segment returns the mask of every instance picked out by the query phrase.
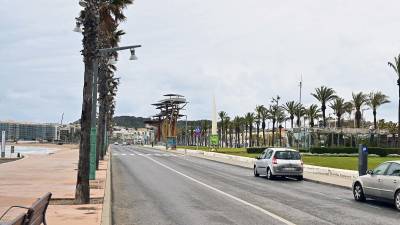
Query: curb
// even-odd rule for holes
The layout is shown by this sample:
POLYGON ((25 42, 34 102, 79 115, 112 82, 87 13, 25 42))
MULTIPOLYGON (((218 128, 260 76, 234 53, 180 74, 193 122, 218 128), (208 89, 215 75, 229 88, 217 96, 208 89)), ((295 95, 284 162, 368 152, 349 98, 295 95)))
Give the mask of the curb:
POLYGON ((307 178, 303 178, 304 181, 315 183, 322 184, 335 187, 340 188, 347 190, 352 190, 352 187, 344 186, 336 184, 326 182, 315 180, 314 180, 307 178))
POLYGON ((112 202, 111 182, 112 184, 111 168, 111 159, 112 155, 110 150, 109 152, 109 156, 107 170, 106 180, 104 197, 102 210, 101 223, 99 224, 104 225, 111 225, 112 223, 111 200, 112 202))

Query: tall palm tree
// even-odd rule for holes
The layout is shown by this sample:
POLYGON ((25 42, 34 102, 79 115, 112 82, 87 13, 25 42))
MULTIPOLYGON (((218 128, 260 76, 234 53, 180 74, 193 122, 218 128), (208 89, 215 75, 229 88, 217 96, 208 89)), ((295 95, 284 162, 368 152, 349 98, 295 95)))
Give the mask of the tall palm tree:
POLYGON ((295 117, 297 107, 299 106, 299 103, 298 103, 294 101, 291 101, 287 102, 282 106, 285 111, 286 109, 286 111, 289 115, 289 117, 291 121, 291 128, 293 128, 294 117, 295 117))
POLYGON ((227 116, 227 113, 223 111, 220 111, 218 114, 219 117, 221 121, 221 147, 223 147, 224 140, 224 136, 225 132, 224 127, 225 123, 224 125, 224 120, 227 116))
POLYGON ((279 130, 279 146, 282 147, 282 127, 283 129, 282 123, 286 120, 286 116, 284 110, 280 107, 278 107, 278 111, 276 113, 276 120, 279 130))
POLYGON ((388 96, 379 91, 377 92, 372 92, 369 94, 368 105, 372 108, 373 112, 374 120, 374 129, 377 129, 377 122, 376 118, 377 112, 377 108, 382 105, 390 102, 388 96))
POLYGON ((307 110, 306 108, 306 115, 309 121, 310 127, 314 127, 314 120, 320 118, 321 114, 320 113, 321 111, 316 104, 312 104, 312 106, 311 104, 307 110))
POLYGON ((361 111, 361 107, 367 103, 368 99, 367 95, 366 95, 362 92, 358 92, 360 93, 352 93, 352 99, 353 97, 352 103, 354 107, 356 110, 355 117, 357 129, 358 127, 359 129, 361 124, 360 124, 362 117, 361 111))
POLYGON ((89 166, 90 144, 90 138, 91 120, 97 118, 91 118, 92 102, 92 88, 93 90, 92 79, 94 70, 93 63, 96 59, 97 61, 96 51, 98 47, 98 40, 97 38, 98 34, 99 20, 98 1, 92 0, 86 0, 87 3, 84 9, 82 10, 78 19, 83 23, 83 48, 82 52, 84 64, 84 74, 83 99, 81 117, 81 139, 79 149, 79 156, 77 178, 75 193, 75 202, 78 204, 87 204, 90 200, 89 177, 89 166))
POLYGON ((272 121, 272 146, 275 146, 275 124, 277 120, 277 118, 279 114, 280 107, 277 105, 271 105, 269 108, 269 112, 270 118, 272 121))
POLYGON ((262 120, 262 116, 263 110, 265 107, 263 105, 259 105, 258 107, 257 105, 255 110, 256 114, 255 120, 256 126, 256 135, 257 133, 256 142, 257 146, 261 146, 259 144, 259 132, 260 124, 262 120))
POLYGON ((397 84, 399 87, 399 91, 398 114, 398 131, 397 129, 398 135, 398 143, 400 143, 400 53, 398 56, 394 58, 394 63, 390 62, 388 62, 388 65, 394 70, 396 74, 398 79, 397 80, 397 84))
POLYGON ((254 113, 247 113, 245 118, 246 118, 247 125, 249 128, 249 147, 252 147, 253 146, 252 135, 253 129, 253 125, 255 118, 254 113))
POLYGON ((321 104, 321 108, 323 120, 323 126, 326 127, 326 114, 325 116, 326 105, 327 103, 335 98, 336 98, 335 91, 331 88, 329 88, 325 86, 321 86, 321 87, 315 89, 315 93, 311 93, 311 95, 315 97, 321 104))
POLYGON ((224 119, 225 136, 225 146, 229 147, 228 146, 230 138, 228 138, 228 134, 230 134, 231 126, 230 128, 231 123, 229 115, 228 117, 227 115, 224 119))
POLYGON ((350 102, 344 102, 346 101, 342 98, 338 97, 333 100, 334 101, 330 104, 330 108, 335 111, 334 112, 337 117, 337 127, 341 127, 341 116, 349 110, 351 114, 352 106, 350 102))

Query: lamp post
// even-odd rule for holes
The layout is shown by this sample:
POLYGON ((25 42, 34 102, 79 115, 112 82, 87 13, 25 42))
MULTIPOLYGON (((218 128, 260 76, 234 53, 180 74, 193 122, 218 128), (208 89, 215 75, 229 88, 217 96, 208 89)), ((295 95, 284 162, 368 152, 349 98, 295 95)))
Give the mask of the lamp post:
POLYGON ((93 61, 93 68, 92 91, 92 104, 91 119, 90 142, 90 159, 89 180, 95 180, 96 162, 96 145, 97 129, 96 124, 97 102, 97 88, 98 72, 98 68, 99 58, 107 55, 111 53, 123 50, 130 49, 131 53, 130 60, 137 60, 135 53, 135 48, 141 47, 141 45, 134 45, 130 46, 118 47, 113 48, 97 49, 95 54, 97 55, 93 61))

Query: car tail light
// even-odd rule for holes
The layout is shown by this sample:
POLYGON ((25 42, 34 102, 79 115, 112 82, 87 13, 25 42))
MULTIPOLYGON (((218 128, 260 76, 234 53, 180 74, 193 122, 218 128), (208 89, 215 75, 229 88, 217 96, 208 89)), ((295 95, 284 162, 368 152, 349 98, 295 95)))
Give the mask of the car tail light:
POLYGON ((277 160, 274 156, 272 159, 272 164, 277 164, 277 160))

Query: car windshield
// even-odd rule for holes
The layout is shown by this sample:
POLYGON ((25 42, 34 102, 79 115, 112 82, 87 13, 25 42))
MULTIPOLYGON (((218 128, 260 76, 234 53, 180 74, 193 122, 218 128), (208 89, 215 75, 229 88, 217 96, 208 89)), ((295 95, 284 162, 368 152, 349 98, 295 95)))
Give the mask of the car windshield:
POLYGON ((276 159, 293 160, 300 160, 301 158, 300 154, 298 153, 300 152, 290 151, 278 151, 275 153, 275 157, 276 159))

